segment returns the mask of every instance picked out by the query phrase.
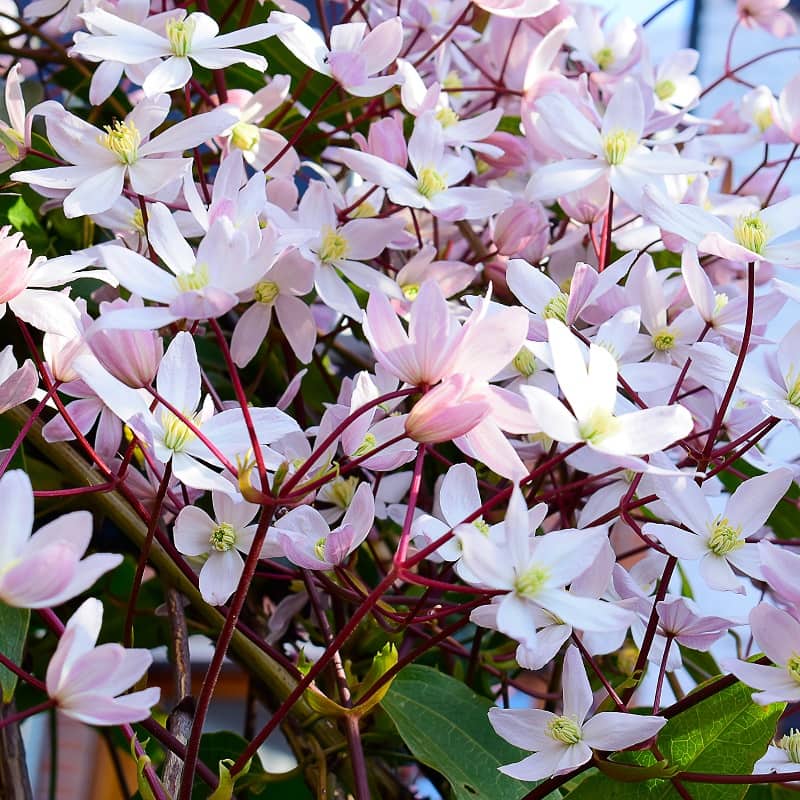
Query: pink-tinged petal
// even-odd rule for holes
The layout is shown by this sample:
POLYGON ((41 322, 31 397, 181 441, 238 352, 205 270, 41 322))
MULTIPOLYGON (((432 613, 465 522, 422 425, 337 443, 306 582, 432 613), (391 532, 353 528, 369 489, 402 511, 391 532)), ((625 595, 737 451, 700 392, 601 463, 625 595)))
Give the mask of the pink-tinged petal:
POLYGON ((416 192, 416 181, 407 171, 394 164, 367 153, 337 148, 334 156, 369 182, 391 189, 400 189, 405 188, 416 192))
POLYGON ((423 283, 414 305, 408 332, 408 339, 413 349, 419 368, 418 382, 435 383, 443 376, 444 368, 450 368, 447 343, 451 328, 451 320, 446 301, 437 283, 429 280, 423 283))
MULTIPOLYGON (((498 767, 499 771, 509 776, 522 781, 539 781, 552 776, 558 768, 563 752, 568 748, 560 743, 556 746, 536 753, 518 762, 498 767)), ((579 763, 584 763, 591 758, 591 751, 585 747, 585 758, 579 763)), ((584 755, 583 750, 580 755, 584 755)))
POLYGON ((153 687, 115 699, 99 693, 81 695, 74 705, 68 703, 59 707, 60 711, 67 716, 90 725, 116 725, 141 721, 150 717, 150 709, 159 701, 161 689, 154 687, 153 687))
POLYGON ((276 311, 278 322, 290 346, 299 360, 305 364, 311 360, 317 336, 317 327, 309 306, 302 300, 291 295, 284 294, 278 297, 276 303, 276 311))
POLYGON ((521 386, 520 391, 528 403, 531 413, 542 431, 555 441, 570 444, 578 442, 582 440, 577 420, 558 399, 548 392, 537 387, 521 386))
POLYGON ((740 580, 733 572, 726 558, 715 555, 709 551, 700 561, 700 574, 711 588, 721 591, 731 591, 744 594, 744 588, 740 580))
POLYGON ((770 240, 775 240, 787 233, 798 228, 798 219, 800 215, 800 196, 794 196, 768 207, 759 213, 760 218, 766 226, 768 231, 770 240))
POLYGON ((229 523, 237 530, 244 528, 251 522, 259 510, 258 506, 221 493, 213 493, 212 498, 212 504, 217 521, 229 523))
POLYGON ((80 315, 74 301, 65 294, 60 292, 28 288, 8 302, 8 306, 13 310, 14 314, 40 331, 61 334, 66 330, 73 330, 80 315))
POLYGON ((591 400, 596 408, 613 411, 617 397, 617 363, 615 359, 607 349, 592 343, 590 347, 588 370, 587 374, 591 393, 591 400))
POLYGON ((502 598, 498 606, 496 622, 497 629, 511 638, 526 643, 530 646, 534 645, 536 640, 536 629, 531 619, 529 603, 516 593, 512 592, 502 598))
POLYGON ((360 45, 359 50, 365 61, 368 74, 375 74, 388 66, 395 60, 401 49, 403 40, 403 30, 401 17, 394 17, 381 23, 366 35, 360 45))
POLYGON ((13 372, 0 383, 0 414, 20 404, 25 402, 33 396, 38 385, 38 374, 32 361, 26 360, 21 367, 13 372))
POLYGON ((118 85, 123 75, 124 65, 118 62, 109 61, 105 61, 98 64, 94 71, 91 82, 89 95, 90 103, 94 106, 100 105, 108 99, 118 85))
POLYGON ((184 453, 172 453, 173 473, 177 479, 189 487, 197 489, 214 491, 215 490, 236 494, 237 490, 233 483, 217 472, 194 459, 184 453))
POLYGON ((0 538, 0 565, 6 565, 16 559, 31 535, 34 518, 34 503, 32 487, 29 476, 22 470, 10 470, 0 480, 0 507, 2 507, 5 522, 3 534, 0 538))
POLYGON ((272 307, 261 303, 253 303, 242 315, 236 324, 232 337, 230 347, 232 357, 237 366, 244 367, 254 358, 265 338, 269 328, 272 307))
POLYGON ((453 441, 457 447, 483 463, 494 472, 515 482, 519 481, 527 475, 528 471, 518 454, 498 425, 493 421, 490 414, 465 434, 453 441))
POLYGON ((601 712, 586 722, 583 727, 583 738, 587 745, 595 749, 610 751, 621 750, 646 741, 655 736, 667 722, 665 718, 657 716, 647 716, 615 712, 601 712))
POLYGON ((800 605, 800 585, 797 581, 797 576, 800 572, 800 555, 793 553, 787 548, 781 547, 765 540, 758 543, 763 574, 770 586, 777 594, 796 605, 800 605))
POLYGON ((25 129, 25 105, 21 87, 20 77, 21 65, 17 63, 9 69, 6 75, 5 105, 12 128, 21 134, 25 129))
POLYGON ((506 308, 499 312, 475 322, 469 321, 464 326, 464 335, 457 351, 458 355, 449 369, 453 372, 461 372, 469 375, 476 380, 488 380, 498 373, 499 369, 511 362, 521 349, 526 339, 528 328, 528 313, 522 308, 506 308))
POLYGON ((234 125, 239 120, 223 106, 211 111, 188 118, 176 124, 140 147, 140 155, 148 155, 164 153, 181 153, 185 150, 197 147, 219 135, 224 131, 234 125))
POLYGON ((418 400, 406 418, 405 429, 408 436, 416 442, 435 443, 452 440, 467 435, 489 416, 491 408, 488 402, 470 391, 469 381, 462 375, 455 375, 445 380, 418 400))
POLYGON ((75 571, 78 559, 70 546, 63 543, 55 543, 28 557, 20 559, 0 576, 0 599, 8 605, 24 608, 39 608, 51 606, 51 598, 58 596, 68 585, 75 571))
POLYGON ((71 579, 63 590, 51 596, 50 605, 57 606, 72 599, 90 589, 101 576, 114 569, 123 561, 123 556, 119 554, 101 553, 95 553, 85 558, 77 564, 71 579))
POLYGON ((531 751, 539 751, 553 746, 553 740, 546 732, 548 724, 557 719, 556 714, 540 709, 509 709, 491 708, 488 713, 490 723, 498 735, 516 747, 531 751))
POLYGON ((315 543, 305 541, 299 534, 291 533, 279 533, 278 540, 285 557, 294 564, 304 569, 323 570, 329 570, 332 565, 326 561, 316 557, 315 543))
POLYGON ((514 294, 528 309, 541 315, 549 301, 558 295, 560 291, 559 286, 540 270, 521 259, 511 259, 506 270, 506 280, 509 287, 514 294))
POLYGON ((684 406, 674 405, 649 408, 622 415, 616 418, 620 427, 619 431, 592 443, 598 450, 616 455, 647 455, 664 449, 687 436, 693 428, 693 421, 691 413, 684 406))
POLYGON ((491 411, 491 420, 503 431, 514 434, 527 434, 539 431, 538 423, 532 414, 526 400, 513 392, 495 385, 490 385, 478 394, 489 403, 491 411))
POLYGON ((577 647, 570 645, 564 657, 562 678, 563 706, 564 715, 577 721, 581 725, 591 709, 593 698, 591 687, 586 673, 582 659, 577 647))
POLYGON ((775 663, 781 665, 786 664, 793 654, 800 652, 800 623, 789 614, 766 603, 761 603, 751 611, 749 620, 754 638, 759 648, 775 663))
POLYGON ((591 266, 580 261, 575 268, 570 285, 566 316, 566 325, 572 325, 592 296, 598 286, 599 278, 597 271, 591 266))
MULTIPOLYGON (((123 664, 125 657, 125 648, 115 643, 107 643, 94 648, 74 660, 70 666, 67 680, 63 680, 59 688, 59 696, 61 700, 66 700, 71 697, 76 697, 93 689, 106 691, 106 679, 114 674, 123 664)), ((144 671, 143 669, 134 680, 138 679, 144 671)), ((128 688, 129 684, 122 688, 128 688)), ((147 664, 151 663, 152 657, 147 664)))
MULTIPOLYGON (((535 110, 539 113, 546 124, 559 139, 571 148, 587 154, 599 155, 603 152, 600 132, 565 96, 551 92, 536 101, 535 110)), ((564 188, 564 193, 570 190, 564 188)))
POLYGON ((760 552, 757 544, 747 543, 739 548, 729 553, 727 556, 729 563, 745 574, 758 580, 764 580, 760 557, 760 552))
POLYGON ((175 547, 185 555, 196 556, 208 553, 210 548, 210 536, 216 525, 206 512, 194 506, 186 506, 180 511, 173 528, 173 535, 175 547))
POLYGON ((231 310, 238 302, 238 297, 233 293, 213 286, 209 286, 202 290, 183 292, 170 302, 169 310, 176 319, 185 318, 191 320, 199 320, 219 317, 231 310))
MULTIPOLYGON (((66 405, 66 410, 70 419, 81 433, 86 434, 91 430, 102 408, 102 401, 96 398, 88 398, 74 401, 66 405)), ((47 442, 70 441, 74 439, 75 435, 63 416, 59 415, 51 419, 42 430, 43 437, 47 442)))
POLYGON ((337 565, 343 563, 347 556, 361 543, 355 541, 353 526, 344 524, 332 531, 330 535, 325 539, 324 548, 324 561, 331 565, 337 565))
POLYGON ((669 553, 678 558, 693 560, 701 558, 709 552, 704 538, 699 535, 685 531, 671 525, 655 523, 647 523, 643 528, 643 532, 658 539, 669 553))
POLYGON ((199 403, 201 391, 200 387, 201 381, 200 370, 193 338, 188 332, 179 332, 167 348, 159 369, 157 379, 157 388, 159 395, 169 402, 180 411, 187 414, 193 414, 199 403))
POLYGON ((510 193, 503 189, 464 186, 450 188, 434 196, 430 201, 430 207, 433 214, 443 219, 454 221, 463 219, 472 220, 480 220, 498 213, 511 206, 513 199, 510 193))
POLYGON ((351 290, 332 267, 323 267, 317 270, 315 281, 316 290, 323 302, 335 310, 357 321, 361 320, 363 314, 351 290))
POLYGON ((732 238, 733 231, 716 216, 695 205, 674 203, 665 195, 652 187, 644 187, 642 201, 642 209, 645 216, 664 230, 677 234, 693 244, 698 245, 709 232, 716 232, 722 237, 732 238))
POLYGON ((713 287, 708 277, 699 262, 696 248, 686 245, 683 250, 681 264, 681 270, 688 292, 700 315, 706 322, 710 322, 714 316, 716 308, 716 299, 713 287))
POLYGON ((603 527, 580 530, 562 530, 549 533, 546 537, 535 539, 535 560, 547 566, 548 572, 547 588, 562 588, 587 570, 594 564, 608 542, 606 531, 603 527))
POLYGON ((727 502, 724 516, 728 517, 733 525, 742 527, 742 539, 757 532, 765 523, 768 517, 794 482, 791 470, 780 468, 765 474, 742 482, 727 502))
POLYGON ((375 504, 371 486, 367 482, 362 482, 356 491, 342 521, 342 525, 351 525, 353 529, 353 545, 359 544, 365 539, 371 528, 374 521, 375 509, 375 504))
POLYGON ((547 319, 548 336, 555 373, 562 391, 578 420, 588 419, 594 409, 594 399, 583 352, 577 339, 561 321, 553 319, 547 319))
POLYGON ((705 235, 697 244, 699 250, 703 252, 712 254, 731 261, 743 263, 752 262, 759 262, 763 260, 763 256, 756 253, 734 242, 723 234, 711 232, 705 235))
POLYGON ((142 86, 144 92, 147 97, 152 97, 162 93, 167 93, 185 86, 192 77, 192 66, 190 60, 185 57, 179 57, 172 55, 157 66, 149 73, 142 86))
POLYGON ((665 475, 656 477, 656 492, 669 509, 670 516, 675 518, 692 531, 704 535, 715 516, 702 490, 690 476, 676 473, 676 477, 665 475))
POLYGON ((105 169, 82 181, 63 201, 63 209, 66 217, 71 218, 100 213, 109 209, 120 196, 122 192, 126 169, 125 165, 116 165, 105 169))
POLYGON ((233 549, 224 552, 212 551, 201 570, 199 578, 199 588, 204 600, 211 605, 218 606, 224 604, 236 589, 243 570, 244 563, 242 557, 237 550, 233 549))
POLYGON ((107 372, 95 358, 84 356, 75 360, 73 364, 76 371, 86 383, 121 420, 127 422, 137 415, 141 415, 145 419, 150 419, 149 404, 137 391, 127 386, 107 372))
POLYGON ((75 554, 76 558, 81 558, 87 550, 91 539, 92 529, 92 517, 89 511, 76 511, 63 515, 41 527, 28 541, 25 550, 26 554, 36 552, 53 544, 60 543, 71 547, 75 554))

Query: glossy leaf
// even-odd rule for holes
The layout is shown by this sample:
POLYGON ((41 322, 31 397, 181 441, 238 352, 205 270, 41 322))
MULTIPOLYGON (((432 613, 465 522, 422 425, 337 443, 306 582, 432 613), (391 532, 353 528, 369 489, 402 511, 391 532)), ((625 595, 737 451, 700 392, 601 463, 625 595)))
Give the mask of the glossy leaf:
MULTIPOLYGON (((0 602, 0 652, 14 663, 19 664, 22 658, 30 617, 30 610, 12 607, 0 602)), ((0 666, 0 686, 4 703, 9 703, 13 698, 18 680, 17 676, 10 670, 0 666)))

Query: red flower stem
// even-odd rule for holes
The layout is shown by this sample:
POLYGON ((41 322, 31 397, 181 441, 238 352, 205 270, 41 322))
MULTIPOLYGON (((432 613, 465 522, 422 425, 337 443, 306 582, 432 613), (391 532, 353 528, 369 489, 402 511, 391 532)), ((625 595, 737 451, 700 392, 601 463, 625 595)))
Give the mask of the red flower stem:
POLYGON ((30 673, 24 670, 0 651, 0 664, 16 675, 21 679, 40 690, 46 692, 46 684, 30 673))
POLYGON ((59 385, 57 383, 47 390, 45 395, 35 408, 20 430, 14 441, 11 445, 5 457, 0 465, 0 477, 4 474, 19 448, 35 422, 38 418, 43 410, 47 402, 59 385))
POLYGON ((24 710, 16 712, 5 717, 0 717, 0 730, 2 730, 10 725, 21 721, 44 711, 54 708, 56 705, 56 700, 52 699, 48 700, 24 710))

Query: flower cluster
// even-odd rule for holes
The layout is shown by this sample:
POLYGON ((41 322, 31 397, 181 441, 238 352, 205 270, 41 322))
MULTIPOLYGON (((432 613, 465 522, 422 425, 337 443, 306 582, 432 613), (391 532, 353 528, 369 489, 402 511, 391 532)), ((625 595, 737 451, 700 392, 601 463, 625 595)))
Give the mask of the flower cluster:
MULTIPOLYGON (((380 781, 403 781, 381 761, 386 726, 374 725, 375 709, 414 660, 460 676, 497 702, 485 724, 528 755, 499 769, 514 779, 543 782, 530 797, 543 797, 595 765, 600 780, 670 780, 682 798, 691 796, 691 781, 723 782, 732 775, 699 775, 669 750, 669 719, 740 680, 752 708, 800 702, 800 610, 797 487, 800 453, 784 446, 800 423, 800 323, 784 325, 800 308, 800 197, 789 189, 800 144, 800 73, 774 89, 744 81, 739 72, 783 52, 781 47, 735 65, 736 49, 756 26, 778 38, 795 33, 786 0, 739 0, 722 75, 704 88, 695 74, 699 53, 683 49, 655 63, 646 26, 575 0, 373 0, 336 3, 336 16, 312 27, 304 7, 287 0, 271 11, 239 0, 226 4, 101 0, 38 0, 23 7, 13 63, 4 55, 7 122, 0 123, 0 167, 17 198, 0 235, 0 313, 14 342, 0 354, 0 409, 15 433, 0 456, 0 498, 7 526, 0 543, 0 605, 37 611, 50 645, 0 653, 0 664, 48 698, 0 724, 48 707, 92 725, 122 725, 137 758, 143 796, 190 799, 195 776, 229 794, 272 729, 290 718, 298 754, 348 752, 330 768, 356 800, 369 800, 380 781), (200 741, 223 663, 229 653, 251 674, 273 716, 231 763, 203 764, 200 741), (182 641, 195 629, 214 638, 214 650, 183 742, 150 716, 162 693, 143 679, 154 657, 136 641, 165 645, 186 679, 182 641), (130 723, 145 721, 148 733, 181 768, 156 770, 130 723), (43 514, 56 497, 74 508, 34 529, 34 496, 43 514), (725 83, 740 88, 737 101, 715 106, 714 90, 725 83), (117 538, 112 548, 89 510, 103 510, 117 538), (42 79, 46 99, 27 109, 23 97, 42 79), (126 582, 124 600, 103 604, 111 582, 126 582), (309 722, 310 708, 331 724, 323 733, 309 722), (51 471, 28 468, 29 446, 51 471), (749 175, 741 160, 764 155, 749 175), (154 620, 169 616, 170 637, 154 620)), ((759 772, 800 781, 800 733, 773 726, 738 766, 740 783, 759 772)))

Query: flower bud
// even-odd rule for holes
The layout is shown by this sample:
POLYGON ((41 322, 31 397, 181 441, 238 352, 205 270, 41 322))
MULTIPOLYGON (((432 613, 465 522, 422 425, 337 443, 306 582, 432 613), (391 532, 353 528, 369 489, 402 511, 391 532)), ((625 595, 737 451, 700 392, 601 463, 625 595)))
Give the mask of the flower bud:
POLYGON ((511 256, 517 255, 534 242, 538 244, 543 237, 542 250, 546 244, 549 232, 549 223, 543 207, 540 203, 529 203, 523 200, 517 200, 507 209, 503 211, 497 216, 494 227, 494 241, 500 255, 511 256))
POLYGON ((401 123, 393 117, 386 117, 370 125, 367 140, 360 134, 353 135, 355 140, 363 151, 404 168, 408 159, 406 142, 401 123))
POLYGON ((490 404, 479 393, 472 391, 472 385, 467 377, 459 374, 448 378, 421 398, 412 409, 405 422, 405 429, 408 436, 417 442, 437 443, 451 440, 467 433, 482 421, 490 412, 490 404))

